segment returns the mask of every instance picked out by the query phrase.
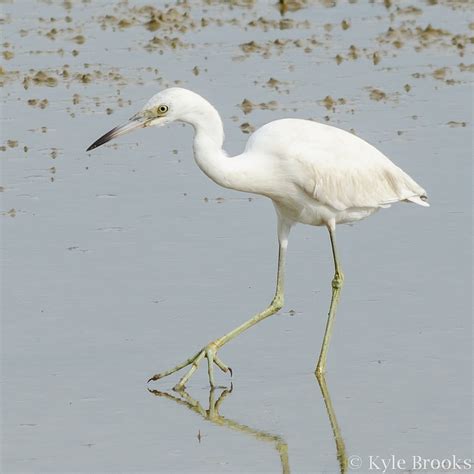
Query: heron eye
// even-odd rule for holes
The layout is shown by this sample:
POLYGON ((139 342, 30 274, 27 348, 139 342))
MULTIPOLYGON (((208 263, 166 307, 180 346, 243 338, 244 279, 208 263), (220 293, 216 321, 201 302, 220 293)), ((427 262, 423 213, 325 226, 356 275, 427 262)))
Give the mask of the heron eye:
POLYGON ((157 110, 159 114, 164 114, 168 111, 168 107, 165 105, 160 105, 157 110))

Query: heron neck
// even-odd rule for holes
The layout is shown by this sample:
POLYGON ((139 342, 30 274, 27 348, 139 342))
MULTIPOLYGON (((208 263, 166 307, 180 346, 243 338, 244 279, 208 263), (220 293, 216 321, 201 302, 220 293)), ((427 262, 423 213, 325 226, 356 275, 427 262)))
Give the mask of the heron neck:
POLYGON ((235 189, 243 191, 247 191, 245 184, 242 180, 243 176, 241 172, 243 167, 245 167, 244 159, 240 157, 229 157, 223 149, 224 134, 222 121, 217 111, 209 103, 205 111, 188 122, 192 125, 195 131, 194 144, 194 154, 195 160, 201 170, 212 180, 223 187, 235 189))

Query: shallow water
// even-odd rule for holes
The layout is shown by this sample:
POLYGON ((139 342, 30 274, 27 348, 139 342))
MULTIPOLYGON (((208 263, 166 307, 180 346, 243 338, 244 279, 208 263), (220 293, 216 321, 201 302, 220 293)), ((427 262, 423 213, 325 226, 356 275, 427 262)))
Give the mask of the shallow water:
MULTIPOLYGON (((472 459, 471 225, 472 213, 472 6, 462 1, 374 2, 289 2, 302 8, 281 13, 273 2, 182 2, 163 17, 140 8, 147 2, 70 1, 0 1, 3 44, 1 162, 2 300, 2 472, 225 472, 272 473, 288 469, 297 473, 340 472, 344 458, 355 471, 369 472, 370 456, 406 460, 390 471, 414 469, 413 456, 431 459, 472 459), (146 387, 146 378, 181 361, 202 345, 244 321, 271 300, 276 268, 275 216, 269 200, 219 188, 201 173, 192 160, 190 129, 175 125, 163 130, 142 130, 88 154, 83 150, 100 135, 131 116, 159 89, 177 83, 203 94, 221 111, 226 130, 226 150, 240 153, 248 137, 242 131, 285 116, 317 119, 348 129, 377 146, 427 189, 432 207, 397 205, 353 226, 338 228, 338 244, 346 277, 329 354, 325 399, 313 373, 325 326, 333 270, 328 238, 324 229, 297 226, 292 233, 288 258, 286 304, 280 314, 254 327, 221 350, 221 357, 234 368, 233 389, 214 407, 222 389, 214 392, 209 414, 207 372, 203 366, 191 380, 181 402, 171 399, 174 377, 146 387), (244 99, 263 106, 241 108, 244 99)), ((220 383, 230 387, 230 377, 218 374, 220 383)))

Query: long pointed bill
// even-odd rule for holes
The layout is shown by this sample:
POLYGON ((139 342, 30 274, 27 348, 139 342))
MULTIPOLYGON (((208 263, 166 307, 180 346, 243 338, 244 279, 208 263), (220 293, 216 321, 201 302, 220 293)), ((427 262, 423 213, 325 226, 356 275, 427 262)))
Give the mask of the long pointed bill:
POLYGON ((112 140, 113 139, 130 132, 136 129, 146 126, 147 120, 143 117, 138 116, 134 116, 126 123, 116 127, 111 130, 105 134, 88 147, 86 151, 92 150, 112 140))

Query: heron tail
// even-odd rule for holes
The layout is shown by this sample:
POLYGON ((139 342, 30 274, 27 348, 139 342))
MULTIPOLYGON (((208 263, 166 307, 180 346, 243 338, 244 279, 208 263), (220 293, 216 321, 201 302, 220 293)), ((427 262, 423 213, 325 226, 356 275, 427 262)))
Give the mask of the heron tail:
POLYGON ((406 199, 406 201, 409 201, 416 204, 426 207, 430 207, 430 205, 427 201, 428 197, 426 195, 423 195, 419 196, 414 196, 406 199))

